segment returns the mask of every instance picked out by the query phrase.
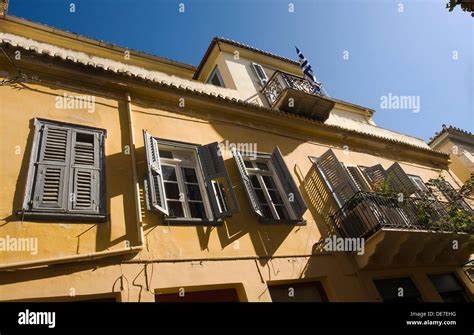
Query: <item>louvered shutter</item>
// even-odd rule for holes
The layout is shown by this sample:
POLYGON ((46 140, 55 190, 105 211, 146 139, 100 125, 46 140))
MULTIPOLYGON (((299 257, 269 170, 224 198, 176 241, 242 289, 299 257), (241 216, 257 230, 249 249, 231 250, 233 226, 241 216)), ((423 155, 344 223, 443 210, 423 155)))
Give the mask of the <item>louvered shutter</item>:
POLYGON ((301 218, 307 209, 307 207, 298 189, 296 184, 293 179, 285 163, 278 145, 274 150, 272 154, 270 159, 278 177, 282 185, 287 198, 292 206, 294 212, 298 219, 301 218))
POLYGON ((358 190, 363 191, 369 191, 370 187, 364 178, 362 174, 358 168, 354 166, 349 166, 345 168, 348 170, 348 171, 354 183, 358 189, 358 190))
POLYGON ((232 146, 231 151, 241 176, 245 189, 248 198, 251 206, 255 213, 263 218, 263 212, 253 187, 246 169, 245 164, 240 152, 234 147, 232 146))
POLYGON ((339 161, 331 149, 329 149, 317 160, 316 165, 323 176, 338 204, 341 207, 358 191, 352 182, 348 173, 339 161))
POLYGON ((469 205, 464 199, 460 198, 456 200, 452 198, 451 194, 456 194, 456 191, 448 181, 444 180, 440 181, 441 180, 431 180, 443 194, 448 201, 451 202, 455 202, 457 206, 457 208, 462 209, 472 214, 473 210, 469 205))
POLYGON ((147 159, 148 171, 147 189, 150 192, 148 196, 150 200, 152 208, 161 212, 169 216, 168 206, 167 206, 165 189, 160 160, 158 144, 156 140, 145 130, 143 130, 144 140, 144 145, 147 159))
POLYGON ((39 148, 39 154, 35 163, 36 169, 36 181, 34 187, 32 203, 31 202, 32 209, 39 210, 46 210, 65 211, 67 201, 67 183, 69 171, 69 146, 71 139, 71 130, 67 128, 48 124, 38 123, 37 125, 40 139, 39 148))
POLYGON ((409 196, 417 191, 417 187, 411 180, 399 164, 400 163, 395 162, 394 164, 387 169, 387 182, 391 190, 402 193, 409 196))
POLYGON ((373 190, 376 190, 384 185, 386 178, 386 172, 384 168, 383 168, 381 164, 378 164, 371 167, 364 167, 362 170, 368 180, 370 185, 373 190))
POLYGON ((238 204, 235 193, 217 142, 216 142, 198 147, 198 156, 204 176, 206 187, 212 207, 214 215, 217 218, 227 217, 239 211, 238 204))
POLYGON ((99 213, 100 209, 100 148, 102 141, 102 135, 98 133, 78 130, 72 130, 72 147, 70 181, 71 188, 71 194, 69 194, 69 211, 76 212, 99 213))

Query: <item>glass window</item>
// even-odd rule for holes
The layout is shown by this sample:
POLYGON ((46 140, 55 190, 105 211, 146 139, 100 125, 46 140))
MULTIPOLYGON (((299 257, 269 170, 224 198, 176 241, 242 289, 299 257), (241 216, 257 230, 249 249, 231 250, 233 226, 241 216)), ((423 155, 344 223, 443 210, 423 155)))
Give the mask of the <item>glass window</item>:
POLYGON ((374 283, 378 291, 384 302, 395 302, 399 301, 408 302, 422 302, 421 296, 418 290, 415 285, 410 278, 404 277, 406 278, 394 278, 386 279, 374 280, 374 283))
POLYGON ((429 277, 438 292, 442 298, 444 302, 467 302, 468 300, 465 294, 465 290, 464 288, 455 275, 451 273, 443 274, 430 275, 429 277))
POLYGON ((210 211, 208 207, 203 189, 203 182, 199 176, 197 164, 192 150, 174 150, 171 148, 160 149, 160 161, 162 166, 162 170, 167 204, 169 209, 169 217, 178 218, 193 218, 208 219, 210 211))
POLYGON ((252 160, 244 158, 244 162, 248 173, 250 176, 250 180, 262 210, 264 218, 278 220, 289 220, 293 219, 293 215, 291 213, 290 207, 278 180, 276 173, 272 169, 270 161, 262 158, 256 160, 252 160))

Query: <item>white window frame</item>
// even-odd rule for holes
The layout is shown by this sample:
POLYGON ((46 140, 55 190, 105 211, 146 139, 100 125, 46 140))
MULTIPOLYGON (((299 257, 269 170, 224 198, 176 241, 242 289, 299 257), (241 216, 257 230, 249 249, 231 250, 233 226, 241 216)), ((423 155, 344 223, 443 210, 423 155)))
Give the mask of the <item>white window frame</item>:
POLYGON ((422 194, 428 192, 428 189, 425 184, 423 180, 420 176, 416 175, 407 174, 407 175, 411 181, 416 187, 418 190, 416 193, 420 192, 422 194), (420 182, 424 185, 423 189, 419 187, 418 181, 419 182, 420 182))
POLYGON ((217 65, 216 65, 213 70, 209 76, 207 81, 205 82, 212 85, 221 87, 225 88, 224 80, 223 79, 221 75, 217 65), (215 75, 217 77, 219 82, 220 82, 220 85, 216 85, 212 83, 212 80, 215 75))
MULTIPOLYGON (((180 194, 180 201, 183 206, 184 217, 168 217, 169 219, 186 220, 207 220, 211 221, 214 220, 210 203, 205 187, 203 173, 198 163, 198 156, 196 150, 165 144, 158 142, 160 145, 160 151, 169 151, 173 153, 177 153, 181 152, 192 155, 193 162, 184 162, 178 158, 165 158, 160 156, 160 162, 162 166, 173 166, 175 170, 177 182, 180 194), (203 202, 204 209, 206 214, 206 218, 198 218, 192 217, 189 205, 189 201, 185 187, 185 183, 181 168, 190 168, 194 169, 197 177, 199 188, 203 202)), ((170 200, 166 196, 165 201, 170 200)), ((166 182, 163 177, 164 182, 166 182)))
POLYGON ((280 218, 266 186, 262 176, 266 175, 272 177, 274 181, 280 196, 283 201, 284 206, 289 216, 289 220, 296 220, 297 218, 286 196, 278 176, 271 162, 270 158, 257 157, 257 159, 253 159, 247 156, 243 156, 244 161, 252 164, 253 168, 249 168, 245 166, 247 172, 250 176, 253 175, 257 176, 258 181, 263 192, 272 214, 273 218, 264 217, 265 219, 269 219, 279 221, 288 220, 284 218, 280 218), (269 170, 265 171, 258 168, 257 163, 265 163, 269 170))
POLYGON ((265 86, 269 79, 262 65, 257 63, 253 63, 252 61, 251 65, 257 78, 259 81, 262 87, 265 86), (256 69, 258 69, 262 72, 265 77, 266 78, 262 78, 258 73, 258 70, 256 69))

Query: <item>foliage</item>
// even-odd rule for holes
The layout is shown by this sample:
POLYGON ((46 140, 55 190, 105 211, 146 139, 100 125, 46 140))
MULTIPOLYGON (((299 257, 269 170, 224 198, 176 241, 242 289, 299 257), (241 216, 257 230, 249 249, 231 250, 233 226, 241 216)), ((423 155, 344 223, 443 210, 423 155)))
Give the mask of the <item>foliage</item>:
POLYGON ((448 8, 450 12, 454 10, 455 7, 459 4, 462 10, 466 12, 471 12, 471 16, 473 16, 474 18, 474 2, 471 0, 451 0, 446 4, 446 8, 448 8))
MULTIPOLYGON (((443 189, 450 201, 444 206, 437 200, 435 189, 436 190, 438 184, 444 182, 444 177, 440 176, 436 179, 432 179, 427 185, 428 191, 423 193, 418 193, 417 198, 415 202, 416 206, 416 220, 421 226, 427 229, 451 230, 470 233, 474 233, 474 211, 468 211, 460 205, 460 201, 464 198, 472 198, 474 195, 474 174, 472 174, 470 179, 457 191, 453 189, 443 189)), ((377 185, 373 185, 373 189, 378 193, 391 198, 397 198, 402 201, 408 195, 403 195, 402 199, 397 191, 391 190, 388 184, 385 182, 377 185)))
MULTIPOLYGON (((474 233, 474 211, 469 211, 462 207, 460 203, 465 198, 470 198, 474 193, 474 173, 467 182, 457 191, 453 189, 447 188, 443 190, 448 199, 449 197, 449 202, 446 208, 448 216, 439 219, 439 224, 452 226, 455 231, 460 231, 470 233, 474 233)), ((431 180, 428 185, 429 189, 429 193, 433 196, 433 191, 432 187, 445 181, 443 176, 439 176, 437 179, 431 180)))

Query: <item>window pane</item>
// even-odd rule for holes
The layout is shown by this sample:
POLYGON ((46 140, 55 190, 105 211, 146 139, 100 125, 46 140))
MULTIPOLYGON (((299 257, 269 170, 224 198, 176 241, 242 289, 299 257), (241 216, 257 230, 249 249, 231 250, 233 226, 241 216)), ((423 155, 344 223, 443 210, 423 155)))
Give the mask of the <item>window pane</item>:
POLYGON ((165 150, 159 150, 159 152, 160 158, 164 158, 173 159, 173 155, 171 151, 165 150))
POLYGON ((205 218, 207 217, 205 212, 204 207, 202 202, 189 202, 189 206, 192 218, 205 218))
POLYGON ((275 208, 278 214, 279 218, 279 219, 283 220, 284 219, 289 219, 289 216, 286 209, 283 205, 276 205, 275 208))
POLYGON ((183 210, 182 203, 178 201, 167 201, 168 205, 169 212, 169 216, 174 217, 184 217, 184 212, 183 210))
POLYGON ((164 180, 176 181, 176 172, 174 167, 172 166, 162 165, 162 171, 164 180))
POLYGON ((255 189, 256 194, 258 199, 261 204, 267 204, 267 201, 264 195, 264 192, 260 189, 255 189))
POLYGON ((273 217, 272 213, 268 205, 264 204, 262 204, 261 207, 263 212, 263 216, 266 218, 268 218, 272 219, 273 217))
POLYGON ((198 182, 197 177, 195 171, 195 169, 191 168, 182 168, 184 178, 185 182, 189 182, 196 183, 198 182))
POLYGON ((250 177, 252 184, 254 188, 261 188, 261 186, 256 175, 251 175, 250 177))
POLYGON ((283 204, 283 202, 278 191, 276 190, 269 190, 269 193, 273 203, 276 204, 283 204))
POLYGON ((259 169, 265 171, 269 170, 268 169, 268 167, 266 163, 262 162, 257 162, 256 164, 259 169))
POLYGON ((223 86, 217 74, 214 74, 210 81, 213 85, 218 86, 223 86))
POLYGON ((186 184, 188 199, 191 200, 202 200, 201 193, 198 185, 192 184, 186 184))
POLYGON ((254 168, 251 161, 245 160, 244 159, 244 164, 246 168, 254 168))
POLYGON ((268 189, 276 189, 276 185, 275 184, 272 176, 262 176, 265 184, 268 189))
POLYGON ((167 199, 174 199, 179 200, 180 198, 179 193, 179 188, 177 183, 167 182, 165 182, 165 187, 166 195, 167 199))

